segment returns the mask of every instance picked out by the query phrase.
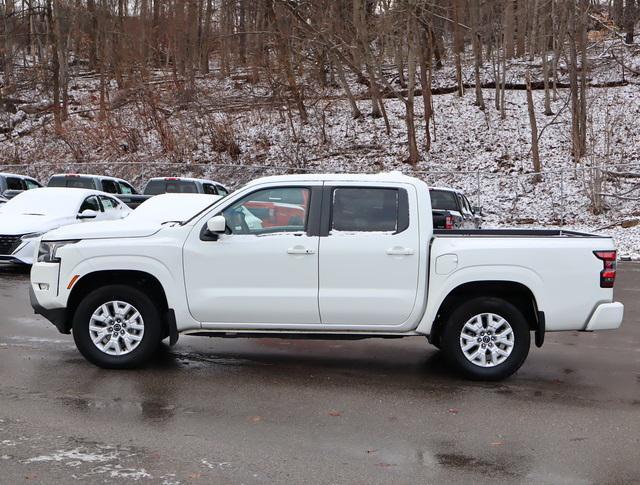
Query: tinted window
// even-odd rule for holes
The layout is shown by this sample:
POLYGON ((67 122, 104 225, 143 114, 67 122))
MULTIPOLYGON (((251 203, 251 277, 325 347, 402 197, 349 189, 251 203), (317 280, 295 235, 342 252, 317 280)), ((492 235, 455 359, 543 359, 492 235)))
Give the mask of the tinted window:
POLYGON ((430 195, 431 199, 432 209, 440 210, 444 210, 457 211, 459 210, 455 192, 450 191, 436 190, 430 190, 430 195))
POLYGON ((7 177, 6 180, 7 186, 7 190, 25 190, 26 186, 23 180, 19 178, 15 177, 7 177))
POLYGON ((332 221, 332 230, 339 231, 373 231, 394 232, 397 228, 398 202, 398 193, 397 189, 339 188, 334 191, 333 198, 332 221))
POLYGON ((228 195, 229 192, 224 187, 220 185, 216 185, 217 190, 219 195, 224 196, 228 195))
POLYGON ((299 232, 305 230, 308 209, 309 189, 297 187, 289 187, 276 189, 268 189, 257 191, 247 196, 226 209, 223 214, 227 220, 227 225, 233 234, 261 234, 275 232, 299 232), (301 204, 282 203, 281 200, 301 200, 301 204))
POLYGON ((132 186, 126 183, 122 182, 118 182, 119 189, 121 194, 133 194, 136 192, 135 191, 132 186))
POLYGON ((83 202, 80 208, 80 212, 82 212, 89 209, 89 210, 93 210, 97 212, 101 212, 101 208, 97 197, 95 196, 90 196, 83 202))
POLYGON ((66 187, 77 188, 96 189, 95 180, 91 177, 67 176, 57 176, 50 179, 48 183, 48 187, 66 187))
POLYGON ((166 181, 166 193, 198 193, 197 186, 194 182, 186 181, 166 181))
POLYGON ((27 190, 34 189, 41 187, 41 186, 39 183, 34 180, 28 179, 24 179, 24 181, 26 185, 27 190))
POLYGON ((204 183, 203 186, 204 193, 207 194, 214 195, 218 195, 215 187, 214 186, 214 185, 208 183, 204 183))
POLYGON ((111 180, 106 179, 102 179, 102 189, 104 192, 111 193, 118 193, 118 188, 116 182, 111 180))

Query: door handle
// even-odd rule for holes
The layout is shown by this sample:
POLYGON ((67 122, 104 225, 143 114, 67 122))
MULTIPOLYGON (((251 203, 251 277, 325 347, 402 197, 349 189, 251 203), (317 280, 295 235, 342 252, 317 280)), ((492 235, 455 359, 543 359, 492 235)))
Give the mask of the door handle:
POLYGON ((293 246, 295 247, 288 248, 287 251, 288 254, 297 255, 310 255, 315 254, 315 250, 311 249, 308 249, 302 246, 293 246))
POLYGON ((412 255, 414 254, 414 250, 409 248, 399 247, 398 246, 387 249, 386 254, 395 256, 396 255, 412 255))

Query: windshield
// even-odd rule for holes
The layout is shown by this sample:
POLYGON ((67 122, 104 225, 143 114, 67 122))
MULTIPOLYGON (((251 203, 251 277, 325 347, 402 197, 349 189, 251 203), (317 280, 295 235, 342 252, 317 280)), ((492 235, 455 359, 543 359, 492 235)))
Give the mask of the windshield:
POLYGON ((221 199, 221 197, 216 195, 198 194, 163 194, 151 198, 145 201, 133 211, 130 217, 140 218, 149 221, 164 222, 173 221, 180 222, 188 220, 207 207, 221 199))
POLYGON ((17 195, 2 206, 2 212, 6 214, 41 215, 56 215, 63 216, 74 213, 77 211, 80 200, 77 195, 66 193, 58 189, 49 190, 45 188, 40 188, 23 192, 17 195))
POLYGON ((430 190, 431 201, 432 209, 439 210, 443 210, 458 211, 456 196, 455 192, 450 191, 438 190, 430 190))

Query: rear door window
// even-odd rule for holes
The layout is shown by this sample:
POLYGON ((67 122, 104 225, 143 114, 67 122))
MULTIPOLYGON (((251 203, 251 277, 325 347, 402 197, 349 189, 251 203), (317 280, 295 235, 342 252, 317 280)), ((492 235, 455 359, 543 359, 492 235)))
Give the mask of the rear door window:
POLYGON ((219 195, 223 196, 223 197, 227 195, 229 193, 227 189, 220 185, 216 185, 217 190, 219 195))
POLYGON ((398 225, 398 206, 399 202, 397 189, 375 188, 335 188, 333 195, 333 200, 331 228, 332 232, 396 232, 398 225))

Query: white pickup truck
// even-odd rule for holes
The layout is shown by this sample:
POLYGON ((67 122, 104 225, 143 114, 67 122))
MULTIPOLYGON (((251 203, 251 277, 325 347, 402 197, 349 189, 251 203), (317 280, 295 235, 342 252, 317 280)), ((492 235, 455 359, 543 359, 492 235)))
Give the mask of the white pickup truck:
POLYGON ((126 368, 146 362, 164 337, 174 344, 180 334, 227 337, 390 338, 423 335, 443 351, 450 364, 471 379, 496 380, 509 376, 522 365, 529 352, 532 332, 536 345, 541 346, 546 332, 617 329, 623 320, 623 305, 612 300, 616 269, 616 252, 611 238, 565 231, 535 230, 481 230, 437 232, 433 230, 428 185, 417 179, 393 173, 372 175, 310 175, 269 177, 256 180, 224 198, 212 198, 204 209, 179 210, 183 196, 159 196, 145 203, 154 205, 156 217, 144 218, 144 204, 126 220, 64 227, 42 236, 31 273, 31 300, 35 311, 53 322, 61 333, 72 333, 78 349, 90 362, 105 368, 126 368))

